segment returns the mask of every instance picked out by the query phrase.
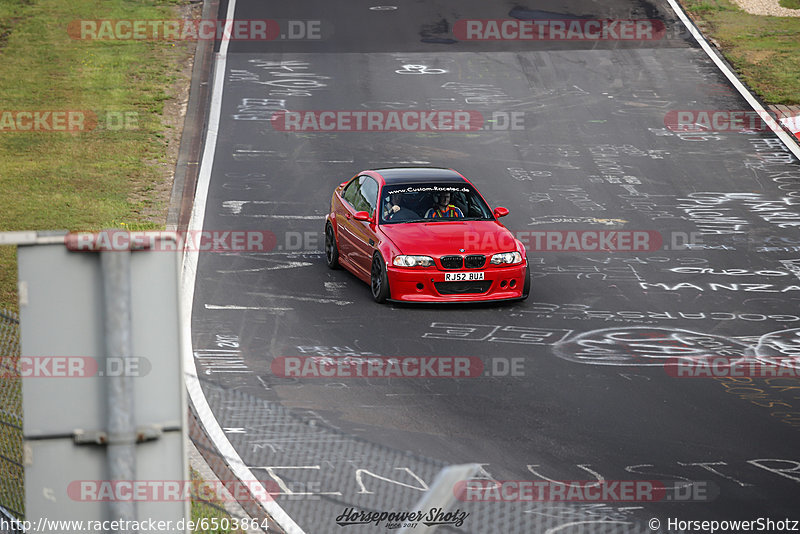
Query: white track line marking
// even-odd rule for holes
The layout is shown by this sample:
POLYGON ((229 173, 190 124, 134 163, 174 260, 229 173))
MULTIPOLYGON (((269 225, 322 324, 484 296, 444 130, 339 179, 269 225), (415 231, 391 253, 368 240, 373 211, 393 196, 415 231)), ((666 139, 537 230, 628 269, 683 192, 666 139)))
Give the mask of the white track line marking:
MULTIPOLYGON (((191 318, 199 252, 189 250, 184 253, 183 261, 180 302, 181 306, 183 346, 183 358, 185 371, 194 369, 195 373, 185 372, 185 381, 188 393, 195 407, 206 432, 221 455, 228 460, 231 471, 238 479, 246 483, 257 479, 243 461, 226 436, 210 407, 198 379, 191 341, 191 318)), ((190 232, 202 230, 218 135, 228 51, 229 39, 223 38, 219 53, 215 59, 209 120, 195 197, 189 227, 190 232)), ((274 500, 254 496, 276 523, 288 534, 306 534, 274 500)), ((226 20, 234 20, 236 0, 229 0, 226 20)), ((230 28, 226 25, 225 36, 229 37, 230 28)))
POLYGON ((800 159, 800 147, 777 123, 769 113, 757 100, 716 53, 680 7, 676 0, 667 0, 682 22, 702 48, 731 83, 759 115, 770 128, 799 161, 800 159))
POLYGON ((214 310, 247 310, 268 311, 277 313, 281 313, 287 311, 292 311, 294 308, 280 307, 249 306, 229 305, 224 305, 204 304, 205 309, 214 310))

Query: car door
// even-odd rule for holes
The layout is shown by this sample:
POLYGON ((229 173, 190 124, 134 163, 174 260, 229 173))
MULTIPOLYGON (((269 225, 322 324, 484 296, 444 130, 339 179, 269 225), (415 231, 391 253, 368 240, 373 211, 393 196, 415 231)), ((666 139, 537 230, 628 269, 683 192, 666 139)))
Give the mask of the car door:
POLYGON ((353 260, 364 273, 368 275, 371 271, 372 256, 377 242, 375 230, 377 211, 379 186, 376 180, 368 176, 362 176, 363 180, 360 181, 358 200, 359 205, 357 211, 366 211, 373 219, 369 222, 352 220, 353 249, 353 260))
POLYGON ((353 216, 357 210, 358 196, 362 176, 356 176, 345 186, 341 193, 341 204, 339 205, 336 214, 337 218, 338 240, 339 253, 342 258, 349 263, 353 262, 354 241, 355 239, 353 231, 353 216))

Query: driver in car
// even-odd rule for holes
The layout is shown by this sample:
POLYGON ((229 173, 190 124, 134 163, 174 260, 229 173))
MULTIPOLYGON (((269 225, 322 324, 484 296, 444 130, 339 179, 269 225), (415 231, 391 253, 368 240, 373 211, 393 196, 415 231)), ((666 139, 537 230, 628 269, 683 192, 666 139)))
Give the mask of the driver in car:
POLYGON ((398 212, 402 209, 401 202, 402 197, 402 193, 396 192, 392 192, 388 197, 384 205, 384 219, 390 219, 398 212))
POLYGON ((425 218, 460 218, 464 217, 463 213, 459 208, 452 204, 450 204, 451 194, 448 190, 434 195, 434 206, 427 210, 425 214, 425 218))

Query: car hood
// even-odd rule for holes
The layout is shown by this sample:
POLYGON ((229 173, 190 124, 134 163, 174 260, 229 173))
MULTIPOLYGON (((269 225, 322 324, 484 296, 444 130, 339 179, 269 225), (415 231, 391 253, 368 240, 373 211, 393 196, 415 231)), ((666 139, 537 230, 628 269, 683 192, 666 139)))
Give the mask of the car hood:
POLYGON ((395 245, 402 254, 432 255, 436 256, 452 254, 487 254, 516 250, 516 241, 512 233, 496 220, 483 221, 450 221, 422 222, 381 225, 381 230, 395 245))

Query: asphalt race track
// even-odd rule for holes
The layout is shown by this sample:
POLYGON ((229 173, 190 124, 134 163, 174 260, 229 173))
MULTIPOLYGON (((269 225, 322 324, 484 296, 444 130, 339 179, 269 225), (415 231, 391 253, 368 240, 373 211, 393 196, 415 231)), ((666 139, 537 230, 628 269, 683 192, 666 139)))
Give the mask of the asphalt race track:
POLYGON ((483 479, 526 481, 657 481, 667 489, 662 500, 458 502, 452 508, 469 513, 459 525, 440 526, 438 532, 667 532, 668 520, 798 519, 800 488, 800 380, 795 377, 677 378, 667 362, 676 356, 713 355, 755 358, 798 354, 800 336, 800 165, 773 133, 761 131, 677 132, 666 125, 679 110, 746 110, 750 108, 702 49, 683 31, 667 2, 638 0, 597 3, 580 0, 522 5, 498 1, 396 2, 396 9, 371 9, 380 3, 314 1, 272 2, 238 0, 234 18, 280 20, 319 21, 320 39, 230 42, 219 128, 204 221, 207 230, 267 230, 276 236, 270 252, 207 253, 200 255, 192 316, 193 350, 206 396, 224 433, 257 478, 279 484, 278 503, 305 533, 385 532, 387 523, 339 527, 336 519, 346 510, 411 511, 443 466, 481 463, 483 479), (534 286, 526 302, 473 306, 375 305, 368 286, 344 270, 328 270, 322 252, 324 219, 334 187, 364 168, 426 165, 456 168, 468 177, 492 205, 510 208, 504 224, 528 243, 534 286), (454 24, 463 19, 656 19, 667 27, 659 39, 631 41, 466 41, 455 38, 454 24), (274 359, 287 356, 352 357, 474 357, 483 362, 484 373, 474 378, 284 378, 273 372, 274 359), (465 110, 481 114, 484 127, 474 131, 281 131, 270 118, 281 110, 465 110), (542 250, 530 232, 619 231, 645 231, 661 237, 639 252, 542 250))

